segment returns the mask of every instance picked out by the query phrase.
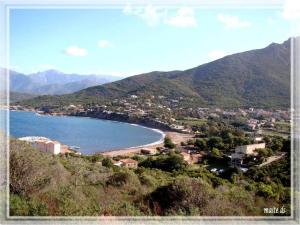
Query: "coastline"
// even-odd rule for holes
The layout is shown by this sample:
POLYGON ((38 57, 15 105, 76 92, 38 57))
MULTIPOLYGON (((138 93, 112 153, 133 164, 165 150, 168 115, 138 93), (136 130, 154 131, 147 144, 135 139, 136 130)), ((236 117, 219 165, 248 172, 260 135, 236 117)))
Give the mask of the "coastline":
MULTIPOLYGON (((138 126, 143 128, 152 130, 153 131, 161 134, 161 138, 158 140, 154 142, 142 145, 125 148, 123 148, 112 150, 106 151, 100 150, 102 151, 96 151, 94 154, 100 153, 106 156, 110 156, 111 157, 119 155, 126 155, 140 152, 141 149, 145 148, 150 149, 154 149, 154 150, 158 147, 163 147, 163 144, 165 136, 169 135, 175 144, 180 144, 180 142, 185 141, 186 141, 194 136, 191 134, 187 134, 174 131, 164 131, 160 129, 145 126, 140 124, 134 123, 130 123, 122 121, 112 120, 106 119, 102 119, 95 117, 87 116, 69 115, 63 114, 65 115, 53 115, 49 114, 49 116, 67 116, 73 117, 86 118, 98 120, 104 120, 111 121, 119 123, 124 123, 128 124, 132 126, 138 126)), ((14 111, 21 111, 34 113, 38 113, 37 111, 25 110, 11 110, 14 111)))
MULTIPOLYGON (((145 148, 149 149, 154 150, 158 147, 163 147, 163 138, 161 142, 159 143, 153 143, 141 146, 126 148, 109 151, 103 152, 103 151, 98 153, 100 153, 103 155, 111 157, 118 156, 128 156, 132 154, 139 153, 140 153, 141 149, 145 148)), ((190 139, 195 135, 191 134, 187 134, 176 132, 171 131, 167 132, 162 132, 164 133, 164 137, 167 136, 169 136, 175 144, 180 145, 180 144, 183 140, 184 142, 190 139)))

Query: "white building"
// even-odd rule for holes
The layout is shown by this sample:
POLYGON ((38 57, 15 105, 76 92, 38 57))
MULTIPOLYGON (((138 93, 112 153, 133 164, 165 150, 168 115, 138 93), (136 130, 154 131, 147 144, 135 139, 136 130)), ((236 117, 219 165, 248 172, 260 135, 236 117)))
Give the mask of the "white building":
POLYGON ((248 145, 238 146, 235 148, 235 152, 232 154, 231 155, 231 162, 232 166, 240 166, 244 163, 243 162, 244 157, 251 155, 257 155, 256 149, 264 149, 265 147, 265 143, 256 143, 258 144, 254 144, 248 145))
POLYGON ((237 146, 235 149, 235 153, 242 153, 248 155, 250 155, 254 154, 254 150, 258 149, 262 149, 265 148, 265 143, 257 143, 259 144, 255 144, 247 145, 237 146))
POLYGON ((46 152, 53 154, 59 154, 61 151, 61 143, 57 141, 53 141, 47 138, 43 137, 31 136, 27 136, 29 137, 25 137, 19 138, 19 140, 28 142, 29 143, 35 148, 41 151, 46 152))

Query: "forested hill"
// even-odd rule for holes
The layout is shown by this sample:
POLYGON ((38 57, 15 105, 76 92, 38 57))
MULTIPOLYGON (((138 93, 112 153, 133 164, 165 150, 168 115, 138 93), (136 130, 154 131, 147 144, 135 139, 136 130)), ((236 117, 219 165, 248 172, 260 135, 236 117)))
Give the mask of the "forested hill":
POLYGON ((273 43, 262 49, 258 49, 227 56, 218 60, 183 71, 159 72, 158 71, 134 76, 118 81, 85 89, 70 95, 64 95, 60 97, 50 98, 46 96, 35 100, 49 103, 70 101, 75 99, 84 101, 91 100, 127 97, 129 95, 148 95, 163 96, 172 98, 181 97, 187 97, 195 99, 194 102, 200 105, 224 107, 246 107, 250 106, 259 107, 289 107, 290 103, 290 47, 291 39, 290 39, 281 44, 273 43))

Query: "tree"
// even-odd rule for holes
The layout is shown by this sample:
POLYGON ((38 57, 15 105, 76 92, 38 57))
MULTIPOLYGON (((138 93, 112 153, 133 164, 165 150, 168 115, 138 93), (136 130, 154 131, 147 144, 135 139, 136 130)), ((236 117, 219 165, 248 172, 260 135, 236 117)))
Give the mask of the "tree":
POLYGON ((215 148, 214 147, 211 151, 212 156, 216 158, 223 156, 222 155, 222 153, 218 150, 220 149, 215 148))
POLYGON ((218 137, 212 137, 207 141, 207 145, 210 149, 215 148, 222 149, 224 145, 223 142, 222 138, 218 137))
POLYGON ((234 137, 232 133, 226 130, 227 131, 225 131, 221 134, 223 139, 224 143, 228 144, 231 148, 232 147, 234 139, 234 137))
POLYGON ((276 152, 281 150, 283 146, 283 139, 278 137, 279 138, 273 138, 270 144, 270 148, 274 151, 276 152))
POLYGON ((244 137, 234 137, 233 141, 235 146, 245 145, 250 144, 250 143, 249 139, 248 139, 244 137))
POLYGON ((164 147, 172 149, 176 147, 176 145, 174 144, 169 136, 166 136, 164 140, 164 147))
POLYGON ((102 162, 102 166, 108 167, 109 168, 113 167, 113 164, 110 158, 107 157, 103 159, 102 162))
POLYGON ((266 136, 263 138, 263 140, 266 144, 268 146, 271 142, 271 141, 270 137, 266 136))
POLYGON ((206 141, 203 139, 197 138, 195 142, 195 146, 199 147, 198 148, 202 150, 206 148, 207 146, 206 141))
POLYGON ((141 166, 147 168, 155 168, 160 169, 166 171, 172 172, 174 170, 180 170, 185 168, 187 164, 183 159, 183 158, 180 154, 174 154, 174 153, 167 156, 161 156, 157 158, 153 159, 155 158, 150 157, 140 163, 139 166, 141 166))

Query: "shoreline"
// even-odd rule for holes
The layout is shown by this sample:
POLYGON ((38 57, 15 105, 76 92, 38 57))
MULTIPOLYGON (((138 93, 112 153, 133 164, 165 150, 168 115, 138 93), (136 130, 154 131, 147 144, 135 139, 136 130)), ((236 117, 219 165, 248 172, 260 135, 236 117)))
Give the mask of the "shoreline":
MULTIPOLYGON (((100 150, 93 153, 94 154, 100 153, 106 156, 110 156, 111 157, 119 155, 126 155, 134 153, 138 153, 141 149, 145 148, 150 149, 155 149, 158 147, 163 147, 164 138, 167 136, 171 136, 170 137, 175 144, 180 144, 180 142, 185 141, 193 137, 193 135, 191 134, 187 134, 174 131, 164 131, 160 129, 150 127, 146 127, 146 126, 134 123, 131 123, 114 120, 96 118, 96 117, 83 116, 73 115, 56 115, 46 114, 49 116, 55 116, 62 117, 60 116, 86 118, 98 120, 103 120, 115 122, 120 123, 124 123, 128 124, 132 126, 137 126, 154 131, 155 132, 161 134, 161 135, 160 139, 154 142, 142 145, 129 147, 106 151, 100 150)), ((38 113, 37 111, 25 110, 8 110, 11 111, 18 111, 25 112, 38 113)), ((85 153, 80 153, 83 154, 85 153)))
MULTIPOLYGON (((105 156, 111 157, 118 156, 126 156, 137 153, 140 153, 141 149, 145 148, 153 150, 156 150, 157 147, 163 147, 163 140, 159 143, 154 143, 141 146, 126 148, 125 148, 114 150, 103 152, 104 151, 100 152, 99 150, 99 153, 105 156)), ((192 134, 187 134, 176 132, 170 131, 168 132, 162 132, 164 133, 164 137, 167 136, 169 136, 176 145, 181 145, 179 144, 183 141, 187 141, 189 139, 193 138, 195 136, 192 134)))

